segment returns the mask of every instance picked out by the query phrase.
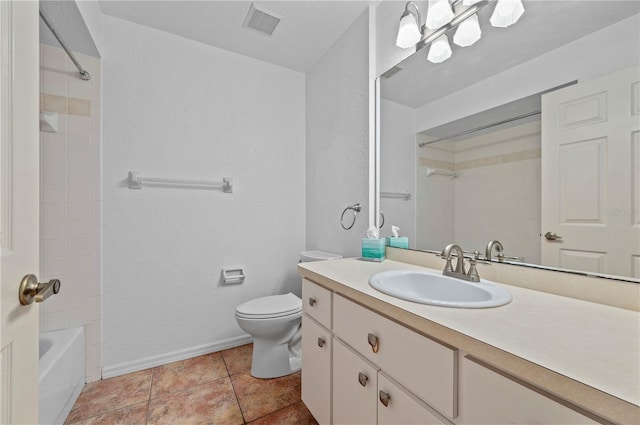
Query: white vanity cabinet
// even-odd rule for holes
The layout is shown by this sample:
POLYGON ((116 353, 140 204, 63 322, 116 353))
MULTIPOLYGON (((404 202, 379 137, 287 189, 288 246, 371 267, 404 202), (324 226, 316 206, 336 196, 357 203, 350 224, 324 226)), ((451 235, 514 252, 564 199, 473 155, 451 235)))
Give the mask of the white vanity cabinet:
POLYGON ((466 356, 462 361, 461 370, 460 420, 456 423, 473 425, 478 424, 577 424, 584 425, 601 423, 595 421, 558 401, 553 400, 551 395, 544 395, 541 390, 527 387, 505 373, 484 365, 466 356))
POLYGON ((302 399, 309 410, 320 424, 331 424, 331 395, 332 357, 333 335, 331 331, 331 305, 332 293, 329 291, 303 279, 303 308, 302 327, 303 331, 302 346, 302 399))
POLYGON ((446 423, 433 414, 423 402, 404 390, 390 378, 381 372, 378 375, 378 406, 377 411, 378 415, 377 422, 378 425, 442 425, 446 423))
POLYGON ((333 393, 332 397, 333 415, 333 424, 366 425, 376 424, 377 408, 378 368, 361 357, 339 339, 335 339, 333 350, 333 393))
POLYGON ((411 330, 340 295, 304 279, 303 284, 304 307, 303 326, 302 399, 320 424, 395 424, 447 425, 480 424, 587 424, 606 423, 585 411, 496 368, 411 330))
POLYGON ((373 312, 337 294, 334 297, 334 335, 344 341, 356 351, 387 374, 396 379, 399 383, 446 417, 454 419, 457 414, 457 378, 456 373, 457 351, 432 340, 373 312))

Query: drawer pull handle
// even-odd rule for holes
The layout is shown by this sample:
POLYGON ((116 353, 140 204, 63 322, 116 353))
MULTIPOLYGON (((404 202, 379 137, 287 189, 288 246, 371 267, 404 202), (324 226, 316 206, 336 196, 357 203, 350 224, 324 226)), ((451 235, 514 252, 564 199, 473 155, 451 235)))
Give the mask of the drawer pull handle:
POLYGON ((310 297, 308 303, 309 301, 309 304, 312 308, 315 305, 316 301, 316 299, 312 297, 310 297))
POLYGON ((368 337, 368 342, 369 344, 372 348, 373 353, 377 353, 379 350, 380 343, 379 342, 379 338, 375 335, 369 332, 368 337))
POLYGON ((360 372, 358 376, 359 383, 364 387, 367 385, 368 380, 368 376, 361 372, 360 372))
POLYGON ((390 399, 390 395, 386 393, 383 391, 379 391, 379 398, 381 403, 386 407, 388 406, 390 399))
POLYGON ((325 343, 326 343, 324 339, 320 337, 319 337, 317 341, 317 343, 320 348, 324 347, 325 343))

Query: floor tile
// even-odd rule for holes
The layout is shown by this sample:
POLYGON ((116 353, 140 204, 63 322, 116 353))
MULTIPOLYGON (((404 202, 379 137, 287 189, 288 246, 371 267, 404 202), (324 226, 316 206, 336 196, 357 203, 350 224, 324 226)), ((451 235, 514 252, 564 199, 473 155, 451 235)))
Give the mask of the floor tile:
POLYGON ((143 402, 148 400, 151 382, 151 369, 138 372, 87 384, 83 389, 67 419, 66 423, 72 423, 77 422, 115 410, 143 402))
POLYGON ((318 425, 318 422, 313 417, 303 402, 299 402, 299 403, 263 417, 249 423, 249 425, 318 425))
POLYGON ((147 420, 148 408, 148 403, 146 400, 145 402, 113 411, 72 424, 74 425, 145 425, 147 420))
POLYGON ((249 373, 245 373, 231 376, 231 378, 245 421, 249 422, 281 409, 297 403, 301 400, 301 374, 299 372, 283 377, 263 380, 252 377, 249 373))
POLYGON ((152 398, 179 391, 229 376, 221 354, 217 352, 157 367, 153 369, 152 398))
POLYGON ((175 393, 152 399, 149 405, 148 425, 178 424, 182 425, 211 424, 223 424, 228 425, 243 424, 243 418, 234 394, 230 379, 228 377, 195 387, 181 392, 175 393))
POLYGON ((250 372, 252 363, 253 343, 226 350, 221 352, 229 373, 229 375, 234 375, 240 373, 250 372))

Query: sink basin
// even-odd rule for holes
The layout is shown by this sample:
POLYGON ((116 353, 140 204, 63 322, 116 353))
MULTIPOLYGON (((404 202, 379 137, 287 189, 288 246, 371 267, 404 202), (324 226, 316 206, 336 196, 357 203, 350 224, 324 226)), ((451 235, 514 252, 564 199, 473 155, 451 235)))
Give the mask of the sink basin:
POLYGON ((512 298, 510 293, 505 289, 492 282, 483 279, 479 282, 470 282, 446 276, 436 272, 404 270, 397 270, 378 273, 370 278, 369 285, 375 289, 388 295, 405 300, 425 304, 457 308, 484 308, 501 306, 509 303, 512 298))

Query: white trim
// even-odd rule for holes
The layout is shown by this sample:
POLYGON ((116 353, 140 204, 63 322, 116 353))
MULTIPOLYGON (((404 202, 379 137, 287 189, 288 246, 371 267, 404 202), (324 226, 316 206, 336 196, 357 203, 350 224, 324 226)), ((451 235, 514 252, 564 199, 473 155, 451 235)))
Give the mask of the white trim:
POLYGON ((12 248, 12 212, 11 208, 12 190, 12 151, 11 146, 13 138, 13 117, 12 113, 13 97, 13 80, 14 39, 13 18, 13 2, 1 1, 0 6, 1 10, 0 15, 0 72, 2 76, 0 90, 0 118, 1 122, 0 129, 0 197, 2 201, 0 205, 0 245, 2 255, 10 252, 12 248))
POLYGON ((201 355, 212 353, 250 343, 254 340, 250 335, 242 335, 237 337, 231 338, 213 343, 194 347, 144 358, 130 362, 122 363, 102 368, 102 378, 105 379, 155 367, 170 363, 195 357, 201 355))

